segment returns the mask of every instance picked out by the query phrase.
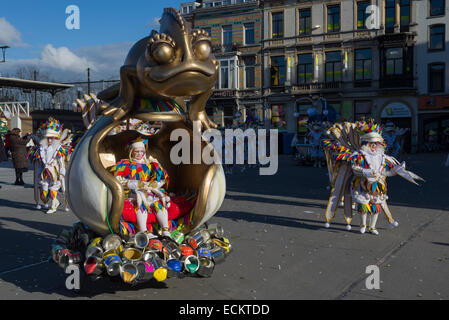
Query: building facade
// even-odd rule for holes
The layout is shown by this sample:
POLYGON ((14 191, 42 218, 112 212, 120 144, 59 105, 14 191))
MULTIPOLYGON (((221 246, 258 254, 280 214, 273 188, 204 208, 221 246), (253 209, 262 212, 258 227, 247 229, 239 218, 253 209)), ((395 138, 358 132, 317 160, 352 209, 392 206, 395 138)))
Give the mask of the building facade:
POLYGON ((213 1, 206 0, 181 4, 181 12, 187 21, 190 21, 194 29, 202 29, 208 32, 211 38, 213 53, 220 64, 219 77, 213 94, 207 103, 206 108, 207 112, 217 124, 227 127, 243 122, 248 119, 263 120, 263 102, 261 94, 262 78, 262 63, 260 54, 262 35, 262 12, 258 1, 246 0, 233 0, 213 1), (240 115, 238 120, 236 116, 240 115))
POLYGON ((417 65, 418 81, 418 113, 419 131, 418 135, 420 148, 420 151, 429 151, 429 145, 436 144, 447 148, 449 143, 449 47, 449 1, 445 0, 428 0, 424 1, 417 1, 417 5, 418 41, 416 47, 417 55, 419 58, 417 65))
POLYGON ((301 0, 265 0, 260 2, 263 9, 264 25, 262 51, 264 68, 263 81, 263 97, 272 126, 283 131, 305 133, 304 124, 308 117, 308 110, 314 105, 321 113, 322 103, 316 103, 321 100, 327 101, 327 106, 337 112, 337 120, 355 120, 372 117, 381 122, 392 121, 398 126, 410 128, 405 147, 409 151, 416 151, 418 140, 416 61, 415 51, 418 13, 414 1, 406 0, 366 1, 344 0, 339 1, 301 0))
POLYGON ((235 123, 236 112, 241 111, 241 122, 249 116, 265 121, 267 127, 276 128, 281 132, 305 134, 307 130, 305 126, 312 106, 321 113, 325 103, 327 109, 335 111, 338 121, 353 121, 362 118, 373 118, 382 123, 391 121, 399 127, 411 129, 406 134, 404 147, 407 152, 426 151, 425 146, 429 139, 437 139, 438 143, 449 142, 449 69, 448 41, 449 7, 448 0, 267 0, 254 1, 236 0, 216 1, 205 0, 181 4, 181 11, 194 27, 208 31, 212 39, 214 54, 220 62, 220 75, 214 94, 208 102, 207 110, 217 123, 228 126, 235 123))

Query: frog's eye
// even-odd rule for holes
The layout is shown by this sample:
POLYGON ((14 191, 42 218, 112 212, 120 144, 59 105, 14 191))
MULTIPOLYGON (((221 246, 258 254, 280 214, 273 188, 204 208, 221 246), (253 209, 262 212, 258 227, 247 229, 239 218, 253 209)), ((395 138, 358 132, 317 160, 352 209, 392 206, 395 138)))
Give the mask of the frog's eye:
POLYGON ((205 60, 209 58, 211 53, 211 46, 209 41, 205 41, 203 40, 196 43, 194 48, 194 52, 196 56, 199 60, 205 60))
POLYGON ((211 53, 211 43, 210 38, 207 32, 203 30, 198 30, 193 32, 192 36, 193 40, 192 41, 194 52, 196 56, 199 60, 205 60, 209 58, 211 53))
POLYGON ((175 57, 175 44, 172 38, 167 35, 163 34, 156 34, 152 36, 147 47, 146 55, 148 60, 153 60, 160 64, 167 64, 171 62, 175 57))
POLYGON ((173 58, 174 56, 174 48, 171 46, 165 43, 160 43, 162 44, 157 44, 152 50, 151 54, 153 58, 157 63, 162 64, 166 64, 170 62, 173 58))

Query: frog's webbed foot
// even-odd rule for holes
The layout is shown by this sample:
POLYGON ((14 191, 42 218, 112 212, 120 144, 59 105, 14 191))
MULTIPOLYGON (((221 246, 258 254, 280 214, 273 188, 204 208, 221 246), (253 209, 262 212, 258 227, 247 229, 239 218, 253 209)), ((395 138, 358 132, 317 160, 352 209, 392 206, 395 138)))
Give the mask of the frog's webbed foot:
POLYGON ((199 121, 202 127, 205 130, 218 128, 218 125, 211 120, 208 116, 205 110, 205 106, 207 101, 213 92, 213 87, 211 89, 204 93, 194 97, 193 98, 190 103, 189 112, 189 118, 192 122, 199 121))

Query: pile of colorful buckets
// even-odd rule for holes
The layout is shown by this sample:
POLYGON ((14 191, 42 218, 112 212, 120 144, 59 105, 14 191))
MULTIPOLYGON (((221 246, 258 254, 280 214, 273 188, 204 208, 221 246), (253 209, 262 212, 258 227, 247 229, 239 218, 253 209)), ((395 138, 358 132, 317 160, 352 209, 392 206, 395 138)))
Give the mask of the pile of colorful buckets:
POLYGON ((177 230, 172 231, 171 237, 158 237, 142 232, 137 233, 126 240, 115 234, 110 234, 103 238, 96 236, 82 223, 78 221, 72 230, 64 230, 57 238, 52 246, 51 252, 53 261, 59 264, 64 269, 71 265, 76 265, 84 271, 86 275, 93 279, 97 279, 104 276, 113 277, 120 277, 127 284, 138 284, 154 279, 159 282, 171 277, 181 278, 187 275, 203 277, 210 277, 214 270, 215 265, 225 260, 231 249, 231 245, 228 239, 224 237, 224 229, 218 224, 206 225, 186 235, 177 230))

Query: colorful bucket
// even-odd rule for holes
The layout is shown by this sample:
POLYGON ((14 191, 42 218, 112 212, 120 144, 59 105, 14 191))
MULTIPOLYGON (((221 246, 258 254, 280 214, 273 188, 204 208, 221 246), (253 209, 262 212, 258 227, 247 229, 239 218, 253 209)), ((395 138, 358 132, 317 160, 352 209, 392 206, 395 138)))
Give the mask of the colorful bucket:
POLYGON ((93 275, 97 276, 103 273, 105 267, 102 261, 102 260, 95 256, 91 256, 86 259, 86 260, 84 264, 84 269, 87 275, 93 275))
POLYGON ((121 260, 120 258, 117 250, 110 250, 105 252, 104 257, 104 262, 106 269, 107 273, 111 276, 115 276, 119 275, 120 271, 121 260))

